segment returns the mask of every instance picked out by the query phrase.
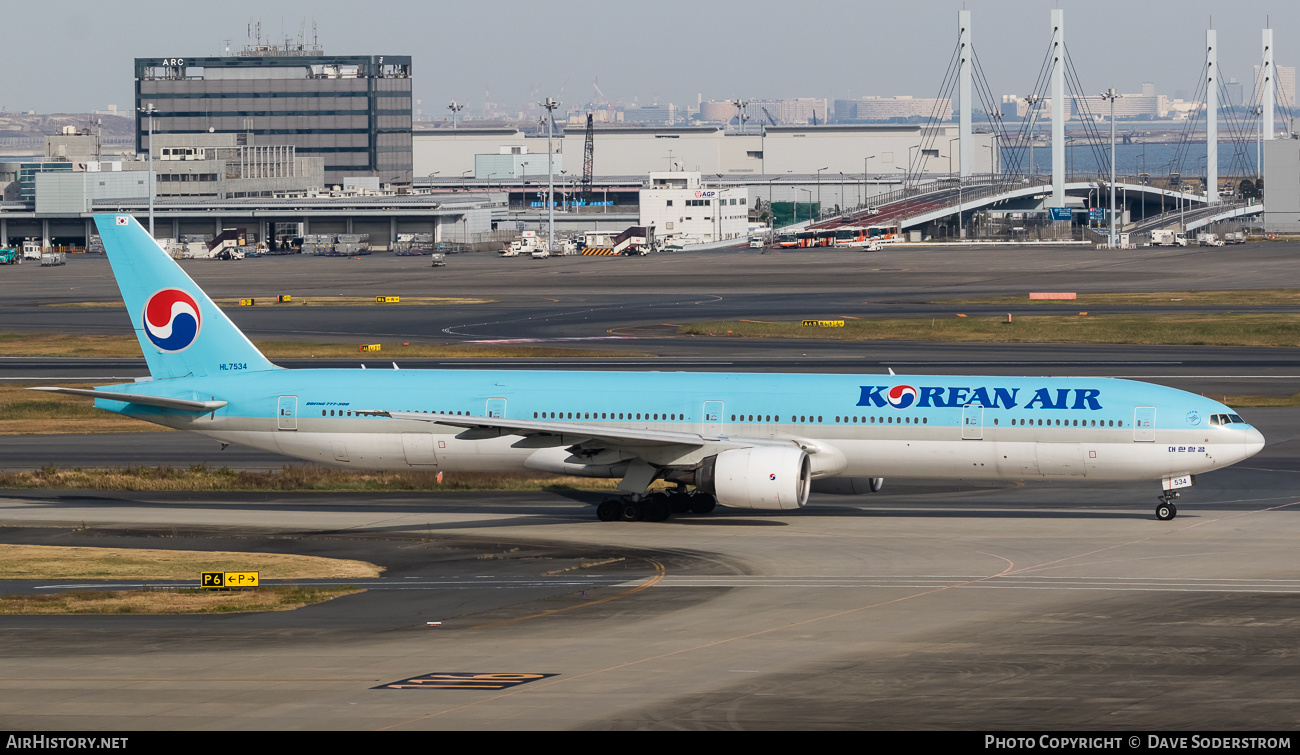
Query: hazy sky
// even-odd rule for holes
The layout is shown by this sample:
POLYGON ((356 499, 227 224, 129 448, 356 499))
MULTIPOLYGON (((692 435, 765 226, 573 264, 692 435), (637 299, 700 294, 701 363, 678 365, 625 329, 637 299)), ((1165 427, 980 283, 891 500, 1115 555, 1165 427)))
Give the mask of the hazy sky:
POLYGON ((1067 45, 1086 90, 1136 92, 1143 81, 1153 82, 1160 93, 1194 92, 1203 59, 1204 31, 1214 19, 1224 76, 1244 81, 1249 98, 1252 66, 1260 60, 1261 30, 1271 15, 1280 66, 1300 61, 1300 2, 1293 0, 1242 1, 1190 0, 998 0, 817 1, 655 0, 456 1, 226 0, 218 3, 10 1, 3 10, 9 53, 0 69, 0 109, 63 112, 132 106, 133 57, 201 57, 221 54, 227 38, 242 46, 249 21, 261 20, 264 37, 297 36, 301 22, 315 22, 327 54, 412 54, 415 92, 427 117, 446 115, 446 103, 454 98, 477 110, 483 105, 485 89, 508 110, 519 110, 532 90, 574 106, 591 100, 593 78, 611 100, 694 104, 697 92, 709 99, 810 96, 935 95, 956 41, 957 11, 964 6, 972 11, 973 44, 995 95, 1029 92, 1048 44, 1050 8, 1065 8, 1067 45))

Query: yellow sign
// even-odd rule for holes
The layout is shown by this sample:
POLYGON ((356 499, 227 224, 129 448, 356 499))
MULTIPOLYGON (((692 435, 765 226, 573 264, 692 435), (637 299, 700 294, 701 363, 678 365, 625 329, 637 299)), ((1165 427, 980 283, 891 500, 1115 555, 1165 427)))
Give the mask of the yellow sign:
POLYGON ((400 297, 396 296, 381 296, 376 298, 376 303, 400 303, 400 297))
POLYGON ((250 298, 248 299, 239 299, 239 306, 255 306, 255 300, 250 298))
POLYGON ((804 320, 802 322, 803 326, 810 327, 845 327, 845 321, 841 320, 804 320))
POLYGON ((236 587, 255 587, 259 585, 260 572, 202 572, 200 587, 207 589, 222 589, 236 587))
POLYGON ((370 344, 368 345, 360 345, 360 352, 377 352, 381 350, 381 344, 370 344))
POLYGON ((291 295, 279 295, 278 301, 282 303, 286 303, 291 301, 291 295))

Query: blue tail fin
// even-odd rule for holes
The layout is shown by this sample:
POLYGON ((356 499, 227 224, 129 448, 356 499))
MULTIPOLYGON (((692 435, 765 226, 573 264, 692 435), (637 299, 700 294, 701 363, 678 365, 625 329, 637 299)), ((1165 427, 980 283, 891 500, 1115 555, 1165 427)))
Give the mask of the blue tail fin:
POLYGON ((276 369, 197 285, 129 214, 99 214, 93 217, 152 376, 159 379, 189 376, 214 376, 238 372, 276 369))

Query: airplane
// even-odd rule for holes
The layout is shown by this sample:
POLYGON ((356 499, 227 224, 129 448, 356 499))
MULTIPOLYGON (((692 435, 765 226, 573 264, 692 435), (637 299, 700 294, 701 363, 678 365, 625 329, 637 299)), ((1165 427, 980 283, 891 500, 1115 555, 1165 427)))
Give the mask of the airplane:
POLYGON ((1166 522, 1178 514, 1174 500, 1203 473, 1241 462, 1262 450, 1264 437, 1229 407, 1207 398, 1172 388, 1122 379, 924 375, 784 374, 473 370, 284 369, 271 363, 130 215, 98 214, 94 219, 151 375, 135 382, 87 389, 44 387, 35 389, 93 397, 97 408, 209 437, 310 461, 360 469, 500 472, 535 471, 619 480, 619 496, 596 506, 598 520, 661 521, 676 513, 708 514, 716 505, 768 511, 796 510, 806 505, 811 491, 856 495, 878 491, 886 477, 1004 480, 1059 479, 1161 482, 1156 518, 1166 522), (676 487, 650 494, 657 479, 676 487))

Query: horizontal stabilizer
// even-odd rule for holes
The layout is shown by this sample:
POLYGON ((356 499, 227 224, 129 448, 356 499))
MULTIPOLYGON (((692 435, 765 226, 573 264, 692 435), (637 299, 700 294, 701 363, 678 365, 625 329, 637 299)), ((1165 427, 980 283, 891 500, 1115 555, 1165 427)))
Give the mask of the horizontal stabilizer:
POLYGON ((30 390, 70 394, 123 402, 201 413, 211 412, 227 405, 228 401, 220 400, 202 401, 115 392, 59 387, 35 387, 30 390))

